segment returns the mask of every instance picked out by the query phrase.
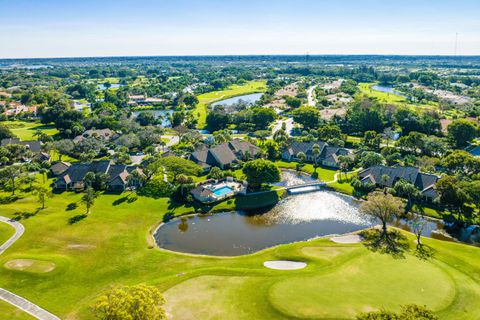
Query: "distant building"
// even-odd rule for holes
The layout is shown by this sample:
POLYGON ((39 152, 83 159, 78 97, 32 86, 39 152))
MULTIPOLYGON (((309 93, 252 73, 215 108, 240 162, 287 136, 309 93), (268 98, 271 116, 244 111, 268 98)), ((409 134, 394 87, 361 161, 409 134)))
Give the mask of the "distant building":
POLYGON ((6 103, 6 102, 1 104, 6 108, 6 109, 4 113, 7 117, 15 116, 24 113, 31 113, 35 118, 37 115, 38 106, 27 106, 19 102, 13 101, 12 102, 6 103))
POLYGON ((8 138, 6 139, 2 139, 1 142, 1 146, 4 147, 8 145, 14 145, 12 144, 25 146, 28 150, 34 153, 40 153, 42 144, 40 141, 21 141, 20 139, 16 138, 8 138))
POLYGON ((439 178, 437 175, 426 173, 422 173, 419 168, 407 166, 399 166, 389 167, 380 165, 371 167, 359 172, 358 176, 363 184, 371 184, 376 186, 393 188, 396 183, 402 179, 410 183, 419 189, 423 198, 430 201, 436 198, 438 194, 435 188, 435 184, 439 178), (388 176, 388 180, 384 181, 383 176, 388 176))
POLYGON ((83 134, 76 137, 73 140, 74 143, 78 143, 89 137, 95 137, 100 139, 104 141, 108 141, 119 136, 113 131, 107 128, 108 129, 93 129, 85 131, 83 134))
POLYGON ((71 165, 70 163, 61 161, 54 164, 50 167, 50 170, 54 176, 57 176, 65 172, 71 165))
POLYGON ((284 149, 281 155, 284 160, 290 161, 294 161, 298 160, 297 155, 301 152, 306 155, 306 160, 310 162, 315 162, 315 156, 313 153, 313 146, 317 144, 320 148, 320 153, 317 160, 320 165, 336 168, 340 168, 339 156, 347 156, 352 157, 353 155, 352 151, 348 149, 340 147, 333 146, 329 146, 326 142, 322 141, 304 142, 295 141, 288 146, 284 149))
POLYGON ((158 98, 150 97, 150 98, 145 95, 129 95, 129 99, 128 103, 130 106, 145 105, 155 105, 164 104, 168 102, 168 100, 163 98, 158 98))
POLYGON ((254 158, 258 155, 260 148, 246 141, 239 139, 234 139, 234 140, 214 146, 210 148, 204 144, 198 148, 190 155, 189 160, 190 160, 198 164, 203 168, 205 172, 209 171, 211 167, 218 167, 222 169, 227 169, 239 161, 243 161, 254 158))
POLYGON ((101 161, 94 161, 90 163, 74 163, 67 168, 63 173, 58 176, 54 184, 56 190, 75 190, 79 191, 84 189, 86 185, 84 180, 87 173, 92 172, 96 174, 100 173, 108 175, 108 189, 111 191, 123 191, 130 187, 139 187, 142 182, 129 179, 131 173, 136 170, 143 174, 143 172, 137 167, 118 164, 114 164, 110 161, 106 160, 101 161))

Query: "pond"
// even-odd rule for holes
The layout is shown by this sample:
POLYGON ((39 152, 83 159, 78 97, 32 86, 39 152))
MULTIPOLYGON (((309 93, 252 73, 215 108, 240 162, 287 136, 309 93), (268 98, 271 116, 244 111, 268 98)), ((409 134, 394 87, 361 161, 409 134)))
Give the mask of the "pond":
POLYGON ((212 215, 195 215, 170 221, 159 228, 154 236, 159 247, 175 251, 200 254, 230 256, 252 253, 271 246, 305 240, 321 236, 347 233, 360 230, 377 224, 374 219, 359 213, 357 201, 350 197, 341 195, 330 191, 322 191, 313 193, 290 196, 280 202, 273 208, 264 213, 229 212, 212 215))
POLYGON ((151 113, 157 118, 161 117, 161 123, 160 121, 161 126, 166 127, 170 127, 171 125, 170 121, 170 117, 173 113, 175 111, 171 110, 157 110, 148 109, 144 110, 140 110, 134 111, 132 113, 132 117, 137 117, 139 113, 143 112, 147 112, 151 113))
POLYGON ((228 108, 242 101, 245 102, 248 106, 252 105, 260 99, 263 94, 264 93, 252 93, 254 94, 250 94, 238 96, 218 101, 211 104, 212 108, 214 108, 221 105, 225 107, 225 109, 230 109, 228 108))
MULTIPOLYGON (((110 87, 109 88, 112 89, 119 88, 123 86, 123 84, 118 84, 118 83, 116 84, 110 84, 110 87)), ((98 84, 97 87, 100 90, 106 90, 107 88, 104 84, 98 84)))
POLYGON ((393 94, 406 98, 408 98, 405 94, 399 91, 398 91, 391 87, 387 86, 377 85, 375 85, 371 87, 373 88, 371 89, 379 91, 393 94))
MULTIPOLYGON (((276 245, 302 241, 323 236, 343 234, 354 232, 379 224, 377 220, 359 212, 359 200, 331 191, 318 191, 310 193, 289 196, 281 201, 273 208, 265 212, 245 212, 241 211, 227 212, 211 215, 193 215, 172 220, 164 224, 155 232, 154 237, 158 246, 170 250, 179 252, 220 256, 234 256, 252 253, 276 245)), ((424 220, 425 226, 422 234, 429 237, 452 241, 451 237, 447 234, 435 232, 443 229, 445 225, 440 221, 424 220)), ((410 223, 404 220, 397 220, 393 225, 411 232, 410 223)), ((460 234, 457 234, 460 239, 467 241, 467 239, 462 239, 460 234)))

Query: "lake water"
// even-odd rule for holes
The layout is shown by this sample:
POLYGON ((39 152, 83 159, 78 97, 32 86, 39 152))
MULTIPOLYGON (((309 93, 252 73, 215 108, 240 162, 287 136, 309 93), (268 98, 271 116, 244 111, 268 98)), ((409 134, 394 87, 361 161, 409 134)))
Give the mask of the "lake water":
POLYGON ((383 92, 397 95, 402 97, 407 98, 407 96, 403 93, 394 89, 394 88, 386 86, 379 85, 375 85, 371 87, 373 88, 371 89, 383 92))
POLYGON ((305 240, 321 236, 347 233, 360 230, 377 224, 373 219, 358 212, 356 201, 352 198, 328 191, 321 191, 312 193, 287 197, 273 208, 263 213, 229 212, 212 215, 192 216, 170 221, 159 228, 155 234, 155 238, 159 247, 175 251, 200 254, 230 256, 252 253, 271 246, 305 240))
MULTIPOLYGON (((377 220, 359 212, 360 201, 348 196, 331 191, 324 190, 303 194, 291 195, 281 201, 274 207, 266 211, 256 212, 246 212, 238 211, 221 213, 213 215, 194 215, 173 220, 162 225, 154 235, 156 242, 159 247, 179 252, 220 256, 234 256, 252 253, 276 245, 301 241, 323 236, 349 233, 361 230, 379 224, 377 220)), ((444 231, 445 227, 442 221, 424 219, 424 227, 422 235, 442 240, 452 241, 451 237, 444 231), (443 234, 436 231, 442 230, 443 234)), ((308 175, 285 169, 282 172, 282 181, 273 185, 280 186, 289 186, 318 181, 308 175)), ((470 237, 472 230, 480 235, 480 229, 470 230, 465 227, 458 230, 449 230, 456 238, 468 243, 472 242, 470 237)), ((411 222, 400 218, 391 225, 411 232, 411 222)))
MULTIPOLYGON (((123 86, 123 84, 111 84, 110 89, 117 88, 119 88, 123 86)), ((97 87, 99 90, 106 90, 107 88, 104 84, 101 84, 97 85, 97 87)))
POLYGON ((132 114, 133 117, 137 117, 139 113, 144 112, 148 112, 153 114, 157 118, 161 117, 161 122, 160 124, 164 127, 170 127, 171 125, 169 118, 173 114, 174 110, 152 110, 149 109, 145 110, 133 111, 132 114))
POLYGON ((233 105, 237 103, 241 100, 245 102, 249 105, 252 105, 260 99, 263 94, 264 93, 252 93, 254 94, 250 94, 238 96, 222 100, 211 104, 212 107, 215 108, 214 107, 222 105, 228 108, 228 107, 233 105))

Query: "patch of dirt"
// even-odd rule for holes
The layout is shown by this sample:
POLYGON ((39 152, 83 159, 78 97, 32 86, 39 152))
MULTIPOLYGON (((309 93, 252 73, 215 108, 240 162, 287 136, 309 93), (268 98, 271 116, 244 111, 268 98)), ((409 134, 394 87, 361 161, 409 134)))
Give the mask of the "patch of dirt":
POLYGON ((48 261, 29 259, 16 259, 8 261, 3 265, 8 269, 12 269, 15 270, 31 272, 38 273, 47 273, 53 271, 56 267, 55 263, 48 261))
POLYGON ((305 247, 301 249, 304 254, 311 257, 315 258, 326 259, 332 259, 345 253, 349 252, 354 249, 356 248, 352 247, 337 247, 334 246, 330 247, 305 247))
POLYGON ((95 245, 83 244, 71 244, 66 247, 69 249, 82 250, 86 250, 95 248, 96 247, 95 245))
POLYGON ((302 262, 283 260, 274 260, 270 261, 266 261, 262 264, 267 268, 277 270, 293 270, 302 269, 306 267, 308 265, 304 262, 302 262))
POLYGON ((359 235, 353 234, 351 235, 347 235, 343 236, 335 237, 330 238, 330 240, 336 243, 349 244, 359 243, 364 239, 359 235))

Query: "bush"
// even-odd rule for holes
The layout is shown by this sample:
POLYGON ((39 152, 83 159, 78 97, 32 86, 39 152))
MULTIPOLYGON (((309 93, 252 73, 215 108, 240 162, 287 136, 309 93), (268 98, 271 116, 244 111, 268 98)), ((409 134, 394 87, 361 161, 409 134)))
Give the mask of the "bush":
POLYGON ((147 182, 144 187, 139 190, 139 194, 145 196, 155 198, 166 197, 170 197, 174 190, 173 186, 163 180, 163 176, 155 176, 147 182))

